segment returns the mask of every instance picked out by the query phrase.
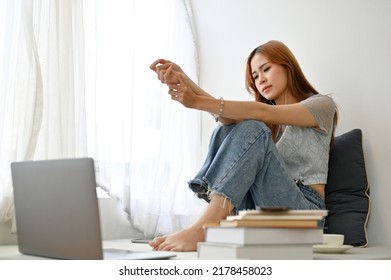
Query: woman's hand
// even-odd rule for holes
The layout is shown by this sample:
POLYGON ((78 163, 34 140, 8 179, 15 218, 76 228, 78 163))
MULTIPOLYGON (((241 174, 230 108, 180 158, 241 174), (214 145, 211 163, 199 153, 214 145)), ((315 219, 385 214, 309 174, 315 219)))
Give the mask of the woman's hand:
POLYGON ((150 69, 154 71, 157 75, 158 79, 163 83, 168 85, 169 84, 178 84, 179 82, 178 74, 182 74, 185 75, 185 74, 181 68, 176 64, 168 60, 163 59, 159 59, 155 61, 150 65, 150 69))
POLYGON ((189 78, 183 74, 179 73, 175 73, 175 75, 178 79, 178 83, 176 83, 168 84, 169 89, 168 93, 171 95, 171 99, 172 99, 179 102, 184 106, 188 108, 196 108, 197 100, 197 95, 192 89, 190 85, 190 81, 191 82, 189 78))
MULTIPOLYGON (((180 102, 184 106, 190 108, 212 112, 198 107, 200 107, 201 100, 206 98, 210 100, 215 99, 214 97, 199 87, 195 82, 190 79, 178 65, 168 60, 163 59, 159 59, 150 64, 150 69, 154 71, 157 75, 158 79, 169 87, 168 93, 171 95, 171 99, 180 102)), ((238 122, 235 120, 224 117, 220 117, 220 122, 227 125, 238 122)), ((217 103, 217 107, 219 106, 217 103)))
POLYGON ((163 59, 159 59, 152 63, 150 67, 157 75, 159 80, 163 83, 167 85, 169 89, 168 92, 171 96, 171 99, 179 102, 186 107, 190 108, 194 108, 197 94, 191 87, 192 83, 191 79, 187 77, 181 68, 176 64, 168 60, 163 59))

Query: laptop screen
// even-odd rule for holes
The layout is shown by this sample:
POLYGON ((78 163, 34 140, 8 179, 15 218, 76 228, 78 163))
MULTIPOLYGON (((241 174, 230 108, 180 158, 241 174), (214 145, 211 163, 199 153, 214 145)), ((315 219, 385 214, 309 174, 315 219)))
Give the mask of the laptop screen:
POLYGON ((11 167, 14 195, 17 232, 19 251, 24 254, 63 259, 102 259, 102 243, 98 203, 96 193, 96 186, 94 164, 92 158, 77 158, 72 159, 14 162, 11 167))

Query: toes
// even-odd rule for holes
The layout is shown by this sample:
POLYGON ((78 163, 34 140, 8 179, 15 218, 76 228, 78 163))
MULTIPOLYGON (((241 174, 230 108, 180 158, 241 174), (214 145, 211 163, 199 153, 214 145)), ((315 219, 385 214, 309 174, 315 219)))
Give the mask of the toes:
POLYGON ((171 251, 173 246, 172 246, 168 244, 161 244, 163 245, 159 246, 158 250, 161 251, 171 251))
POLYGON ((149 241, 149 245, 155 249, 156 249, 165 241, 166 237, 155 237, 150 243, 149 241))

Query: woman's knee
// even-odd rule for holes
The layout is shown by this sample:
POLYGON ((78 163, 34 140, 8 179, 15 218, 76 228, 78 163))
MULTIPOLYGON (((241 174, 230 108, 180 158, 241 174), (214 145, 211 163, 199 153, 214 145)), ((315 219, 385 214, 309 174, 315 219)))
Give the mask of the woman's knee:
POLYGON ((246 138, 246 139, 253 138, 253 137, 257 138, 262 135, 266 136, 266 138, 270 138, 271 134, 270 130, 266 124, 261 121, 253 120, 245 120, 235 125, 237 126, 235 128, 235 132, 239 137, 239 135, 246 138))
POLYGON ((241 127, 248 129, 256 129, 257 131, 262 130, 269 130, 269 129, 265 123, 261 121, 257 120, 244 120, 236 124, 236 126, 241 127))
POLYGON ((213 134, 216 135, 222 134, 225 135, 231 133, 231 131, 250 131, 252 130, 257 132, 262 131, 270 131, 270 130, 264 122, 256 120, 244 120, 235 124, 227 125, 221 125, 216 127, 213 134))

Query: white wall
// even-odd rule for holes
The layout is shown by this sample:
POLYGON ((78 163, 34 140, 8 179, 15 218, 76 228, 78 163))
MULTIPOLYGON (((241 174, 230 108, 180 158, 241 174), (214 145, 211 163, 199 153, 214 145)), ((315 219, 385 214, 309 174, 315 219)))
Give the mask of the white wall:
MULTIPOLYGON (((340 108, 340 122, 337 130, 337 134, 356 128, 362 128, 368 177, 371 188, 372 210, 369 225, 370 244, 386 243, 391 245, 391 220, 390 209, 391 189, 390 185, 391 155, 391 131, 387 122, 391 119, 391 42, 391 0, 297 0, 293 1, 273 0, 191 0, 198 36, 198 44, 200 55, 200 85, 216 97, 222 96, 226 99, 251 99, 244 88, 244 68, 245 60, 250 51, 260 44, 272 39, 276 39, 286 43, 296 56, 309 80, 321 93, 334 93, 334 97, 340 108)), ((203 114, 203 140, 205 153, 211 131, 215 125, 207 114, 203 114)))

